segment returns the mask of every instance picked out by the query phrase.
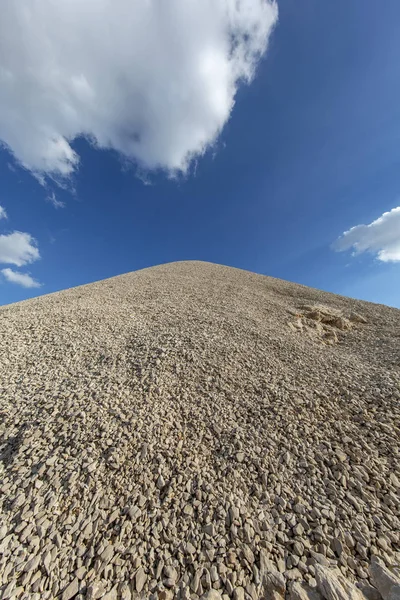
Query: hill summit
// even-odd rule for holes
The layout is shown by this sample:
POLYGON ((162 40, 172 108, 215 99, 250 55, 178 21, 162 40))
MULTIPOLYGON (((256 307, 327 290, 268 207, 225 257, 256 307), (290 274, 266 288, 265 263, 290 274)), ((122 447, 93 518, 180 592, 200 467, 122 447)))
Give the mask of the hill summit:
POLYGON ((359 588, 378 594, 374 567, 397 583, 391 567, 399 561, 400 310, 351 299, 245 271, 195 260, 162 265, 0 308, 1 403, 0 410, 0 597, 40 599, 101 598, 197 599, 252 600, 283 597, 289 590, 294 598, 330 597, 325 579, 339 583, 351 599, 359 588))

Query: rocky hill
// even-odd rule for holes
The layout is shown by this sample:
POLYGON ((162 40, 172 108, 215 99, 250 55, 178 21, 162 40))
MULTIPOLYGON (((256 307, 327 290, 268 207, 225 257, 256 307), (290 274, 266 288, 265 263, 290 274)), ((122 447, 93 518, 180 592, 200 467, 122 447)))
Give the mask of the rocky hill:
POLYGON ((233 268, 195 261, 166 264, 0 308, 0 598, 29 599, 172 599, 247 600, 292 598, 398 598, 400 457, 400 311, 323 292, 233 268))

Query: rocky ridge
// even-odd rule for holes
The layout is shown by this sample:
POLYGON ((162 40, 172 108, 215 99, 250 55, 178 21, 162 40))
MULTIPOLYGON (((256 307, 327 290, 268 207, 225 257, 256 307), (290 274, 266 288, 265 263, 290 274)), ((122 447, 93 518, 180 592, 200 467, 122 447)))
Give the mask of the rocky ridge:
POLYGON ((255 600, 280 597, 309 598, 397 598, 399 557, 400 311, 342 297, 236 269, 192 261, 156 267, 9 306, 0 307, 0 599, 125 599, 129 598, 255 600), (376 584, 379 577, 392 585, 376 584))

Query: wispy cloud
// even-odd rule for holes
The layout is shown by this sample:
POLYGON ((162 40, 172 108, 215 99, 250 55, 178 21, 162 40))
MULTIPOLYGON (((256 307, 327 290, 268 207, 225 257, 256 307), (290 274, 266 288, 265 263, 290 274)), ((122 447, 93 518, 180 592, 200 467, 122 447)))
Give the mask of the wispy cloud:
POLYGON ((7 219, 7 214, 5 209, 0 204, 0 220, 3 219, 7 219))
POLYGON ((352 248, 355 254, 366 252, 374 253, 380 261, 387 262, 395 262, 400 261, 400 207, 396 207, 389 211, 384 213, 377 219, 367 225, 363 224, 355 226, 343 233, 333 245, 333 249, 337 251, 344 251, 352 248))
POLYGON ((5 268, 1 270, 1 272, 7 281, 20 285, 26 288, 36 288, 42 285, 28 274, 15 271, 10 268, 5 268))
POLYGON ((0 235, 0 263, 8 264, 12 264, 20 267, 26 264, 31 263, 39 259, 40 256, 36 241, 30 234, 17 231, 15 231, 9 234, 0 235))
POLYGON ((46 198, 56 209, 65 207, 65 203, 62 201, 58 200, 57 196, 55 194, 53 190, 46 198))
POLYGON ((213 144, 230 116, 239 84, 252 81, 259 59, 266 51, 270 34, 277 20, 278 10, 274 0, 172 0, 157 2, 142 0, 82 0, 78 2, 45 0, 2 0, 0 27, 0 137, 21 164, 32 171, 43 182, 43 173, 56 177, 67 177, 77 169, 79 157, 70 142, 82 134, 98 147, 114 149, 143 169, 166 169, 170 174, 186 170, 191 162, 213 144))

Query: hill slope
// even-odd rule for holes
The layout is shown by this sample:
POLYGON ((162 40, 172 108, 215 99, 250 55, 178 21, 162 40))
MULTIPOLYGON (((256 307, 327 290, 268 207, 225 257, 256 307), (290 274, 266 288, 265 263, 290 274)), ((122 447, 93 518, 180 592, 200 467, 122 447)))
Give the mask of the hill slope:
POLYGON ((233 268, 193 261, 167 264, 0 308, 1 403, 0 446, 1 513, 0 544, 0 584, 16 586, 28 598, 104 598, 128 598, 135 590, 153 598, 197 598, 211 586, 229 597, 257 599, 262 557, 270 559, 286 580, 303 579, 315 585, 315 564, 338 565, 349 580, 367 579, 370 554, 380 554, 387 564, 393 563, 399 550, 400 310, 341 297, 233 268))

